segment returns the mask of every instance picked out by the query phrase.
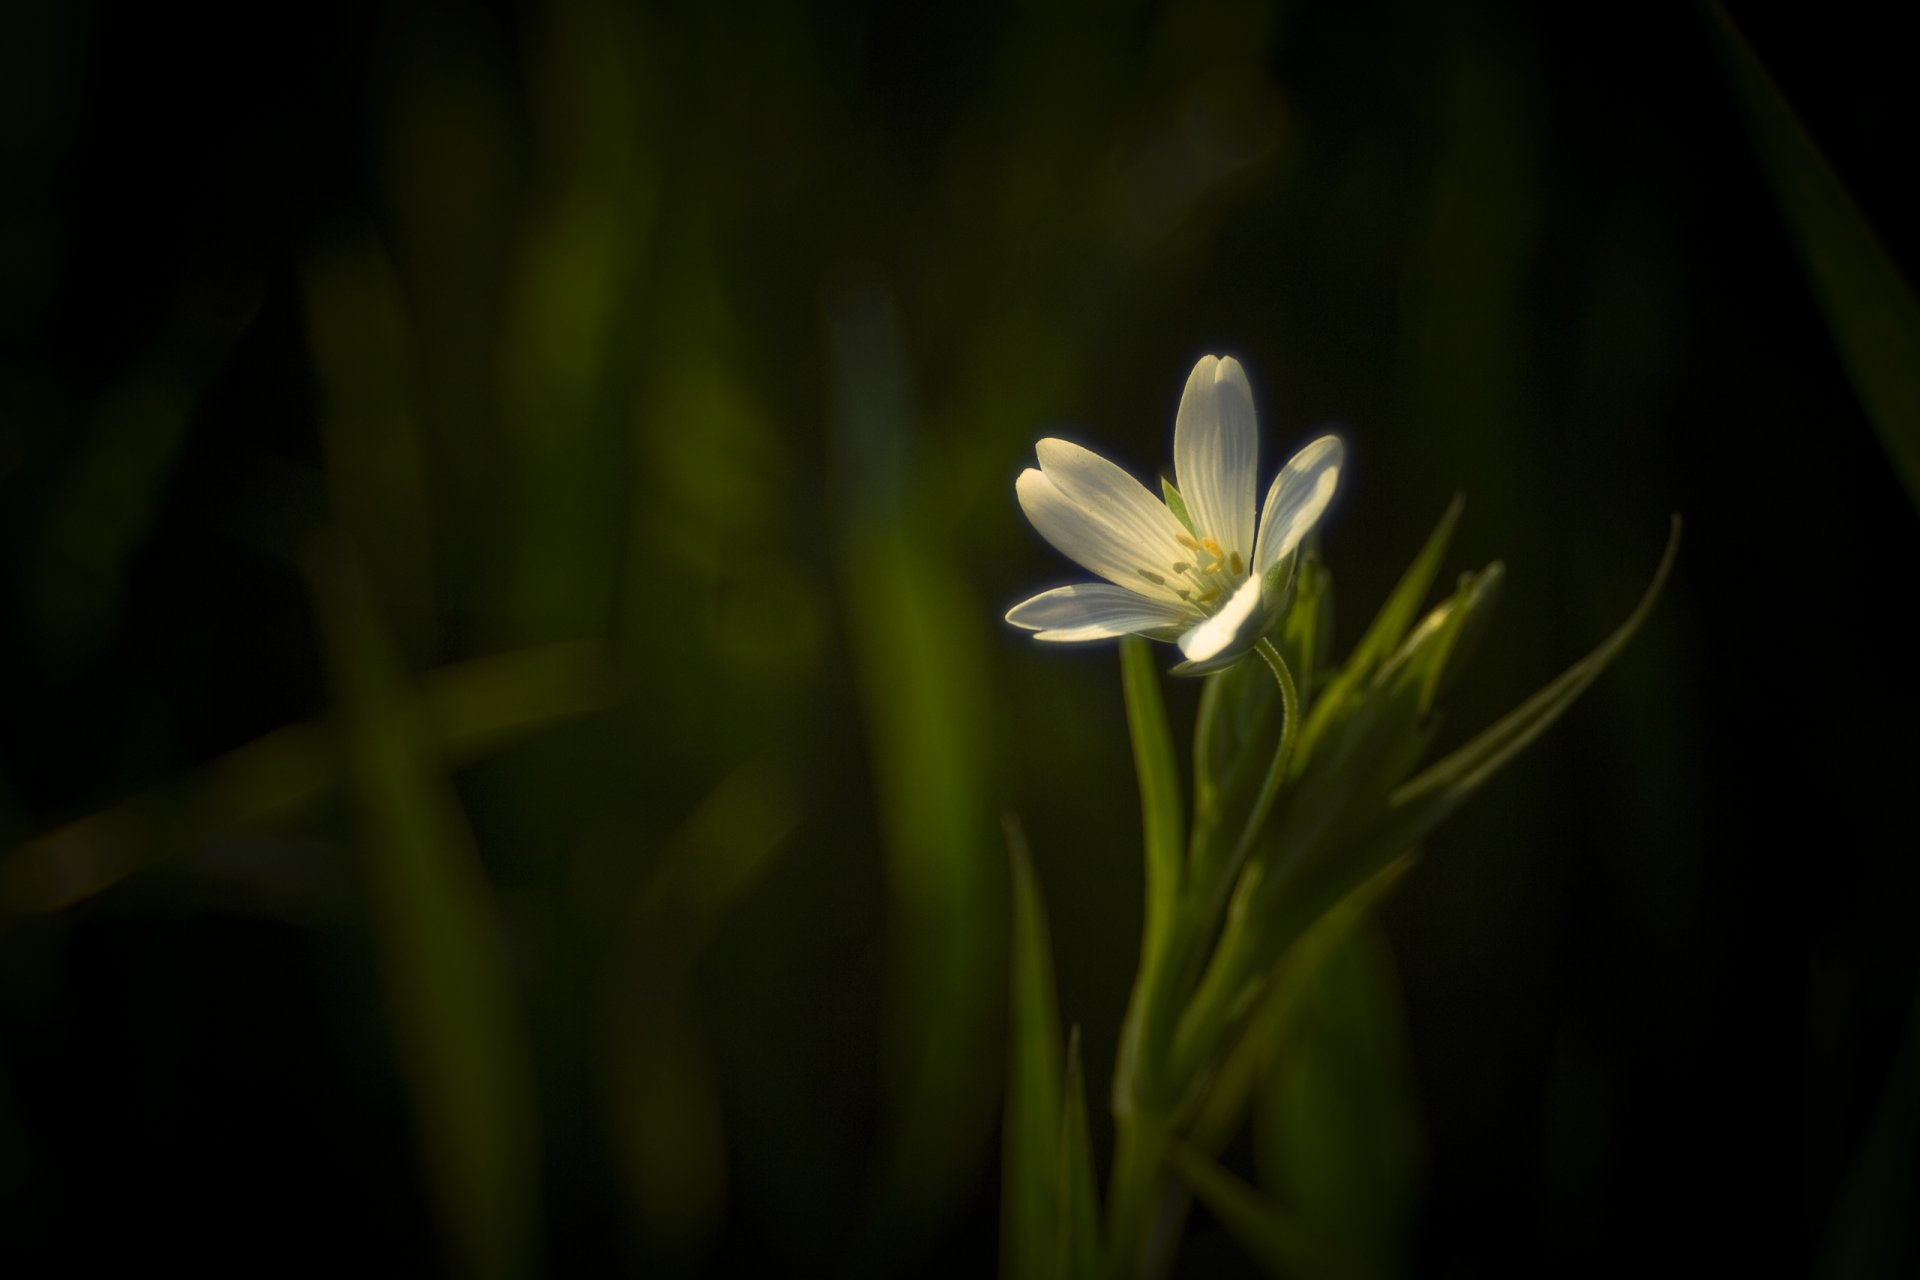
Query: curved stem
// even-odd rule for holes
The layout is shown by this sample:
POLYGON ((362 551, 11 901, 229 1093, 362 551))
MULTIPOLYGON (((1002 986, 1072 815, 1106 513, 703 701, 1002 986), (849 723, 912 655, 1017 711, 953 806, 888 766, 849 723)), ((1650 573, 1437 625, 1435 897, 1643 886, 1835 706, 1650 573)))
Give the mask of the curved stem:
POLYGON ((1283 706, 1281 737, 1261 789, 1228 868, 1226 880, 1230 885, 1251 850, 1254 841, 1263 827, 1287 775, 1298 734, 1299 704, 1296 686, 1285 660, 1270 639, 1264 637, 1257 643, 1258 650, 1273 672, 1279 685, 1283 706))

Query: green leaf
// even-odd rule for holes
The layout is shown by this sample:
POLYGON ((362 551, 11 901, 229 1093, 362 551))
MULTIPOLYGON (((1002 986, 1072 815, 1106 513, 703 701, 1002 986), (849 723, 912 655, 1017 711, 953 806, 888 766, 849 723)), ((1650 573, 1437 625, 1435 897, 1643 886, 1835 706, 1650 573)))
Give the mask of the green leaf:
POLYGON ((1208 1077, 1203 1091, 1195 1098, 1189 1138, 1200 1151, 1218 1152, 1239 1132, 1255 1088, 1292 1029, 1321 962, 1341 946, 1344 935, 1369 913, 1413 866, 1411 857, 1393 862, 1327 912, 1286 953, 1265 984, 1256 1010, 1248 1017, 1218 1070, 1208 1077))
POLYGON ((1368 677, 1398 648, 1431 587, 1464 506, 1464 498, 1456 494, 1418 555, 1390 594, 1363 637, 1306 720, 1295 767, 1304 766, 1333 719, 1344 711, 1347 701, 1368 677))
POLYGON ((1099 1207, 1091 1148, 1079 1026, 1071 1030, 1067 1050, 1060 1147, 1058 1256, 1059 1264, 1054 1274, 1063 1277, 1093 1277, 1099 1261, 1099 1207))
POLYGON ((1009 1052, 1003 1140, 1003 1182, 1001 1211, 1002 1273, 1011 1280, 1044 1280, 1054 1274, 1061 1211, 1057 1193, 1062 1165, 1062 1080, 1058 1009, 1044 906, 1022 829, 1010 818, 1006 831, 1012 871, 1012 917, 1009 1052))
POLYGON ((1256 1096, 1253 1132, 1261 1184, 1268 1193, 1294 1210, 1315 1233, 1377 1274, 1401 1274, 1401 1257, 1421 1189, 1425 1142, 1409 1052, 1405 1010, 1390 945, 1374 917, 1349 899, 1312 929, 1295 951, 1313 950, 1308 965, 1293 966, 1284 1028, 1256 1096))
POLYGON ((1400 825, 1416 825, 1423 834, 1550 726, 1611 662, 1640 629, 1662 591, 1678 550, 1681 526, 1676 515, 1666 547, 1650 586, 1625 622, 1598 647, 1506 717, 1401 787, 1391 799, 1400 825))
POLYGON ((540 1181, 529 1048, 500 946, 490 893, 469 830, 430 734, 419 715, 365 579, 345 552, 313 568, 316 607, 325 635, 328 672, 335 692, 345 774, 356 815, 394 1032, 436 1206, 457 1274, 476 1278, 530 1275, 536 1251, 540 1181))
POLYGON ((1157 673, 1147 642, 1132 635, 1120 639, 1124 694, 1141 799, 1145 857, 1146 899, 1144 913, 1143 970, 1157 963, 1177 904, 1181 882, 1185 828, 1175 752, 1167 721, 1157 673))
POLYGON ((1441 761, 1394 790, 1379 821, 1318 859, 1287 883, 1285 895, 1274 900, 1264 922, 1271 938, 1287 945, 1356 888, 1405 853, 1561 715, 1636 634, 1660 594, 1677 553, 1681 524, 1676 516, 1664 554, 1649 587, 1627 620, 1594 650, 1522 706, 1441 761))
POLYGON ((1913 501, 1920 505, 1920 303, 1857 204, 1768 72, 1719 3, 1708 5, 1736 94, 1744 109, 1760 160, 1852 385, 1913 501))

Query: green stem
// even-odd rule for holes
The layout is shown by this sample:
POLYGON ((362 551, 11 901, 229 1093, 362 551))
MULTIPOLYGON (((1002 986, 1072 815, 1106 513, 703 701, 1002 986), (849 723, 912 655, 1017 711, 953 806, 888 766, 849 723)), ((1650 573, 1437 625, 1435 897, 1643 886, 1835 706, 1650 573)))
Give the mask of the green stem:
POLYGON ((1166 1012, 1199 975, 1206 945, 1213 940, 1234 884, 1253 849, 1287 777, 1298 732, 1299 706, 1296 684, 1284 659, 1270 640, 1262 638, 1257 647, 1279 683, 1283 706, 1282 734, 1255 803, 1229 862, 1203 891, 1204 899, 1190 899, 1158 960, 1143 973, 1144 1001, 1129 1013, 1121 1079, 1116 1079, 1116 1150, 1108 1204, 1109 1272, 1117 1280, 1141 1280, 1157 1271, 1166 1258, 1158 1233, 1165 1198, 1167 1155, 1175 1124, 1169 1101, 1177 1107, 1186 1090, 1162 1075, 1167 1054, 1153 1055, 1148 1043, 1166 1019, 1166 1012))
POLYGON ((1298 693, 1288 665, 1272 641, 1264 636, 1257 644, 1258 650, 1273 672, 1279 685, 1283 706, 1283 721, 1280 740, 1255 805, 1236 848, 1224 880, 1230 885, 1249 855, 1284 782, 1291 762, 1298 731, 1299 712, 1298 693))

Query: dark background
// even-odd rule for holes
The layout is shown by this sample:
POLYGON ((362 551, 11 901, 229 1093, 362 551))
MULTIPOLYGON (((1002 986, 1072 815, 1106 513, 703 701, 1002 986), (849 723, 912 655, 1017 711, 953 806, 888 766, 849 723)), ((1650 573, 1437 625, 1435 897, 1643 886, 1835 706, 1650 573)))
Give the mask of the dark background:
MULTIPOLYGON (((329 647, 328 584, 359 570, 373 623, 402 671, 581 640, 598 643, 591 711, 541 711, 434 775, 504 968, 536 1147, 520 1163, 532 1243, 503 1272, 981 1273, 993 1267, 1005 884, 998 815, 1024 818, 1051 910, 1064 1017, 1080 1023, 1102 1097, 1139 928, 1137 814, 1112 650, 1042 650, 998 621, 1015 599, 1076 575, 1025 526, 1011 489, 1039 434, 1068 433, 1146 476, 1166 460, 1177 393, 1198 354, 1234 353, 1252 377, 1268 468, 1319 429, 1340 429, 1353 460, 1323 534, 1349 644, 1456 489, 1469 498, 1452 565, 1507 562, 1498 626, 1448 707, 1449 741, 1495 718, 1588 649, 1632 607, 1677 510, 1687 526, 1675 576, 1645 632, 1563 723, 1441 832, 1383 912, 1403 988, 1428 1159, 1410 1257, 1422 1275, 1656 1271, 1900 1273, 1914 1264, 1911 1081, 1915 978, 1913 512, 1849 385, 1749 145, 1702 10, 1670 4, 1561 8, 1499 3, 1132 6, 431 5, 205 8, 32 2, 0 19, 0 299, 0 851, 0 1263, 25 1275, 171 1257, 219 1270, 455 1271, 416 1138, 417 1093, 371 860, 387 856, 345 781, 363 761, 322 733, 317 793, 260 815, 264 781, 204 769, 284 724, 328 724, 358 668, 329 647), (133 865, 52 903, 20 866, 133 865), (734 846, 741 876, 715 889, 685 869, 734 846), (123 815, 105 846, 56 841, 99 812, 123 815)), ((1912 278, 1910 57, 1869 5, 1733 14, 1912 278)), ((1245 1265, 1201 1212, 1188 1251, 1196 1275, 1245 1265)))

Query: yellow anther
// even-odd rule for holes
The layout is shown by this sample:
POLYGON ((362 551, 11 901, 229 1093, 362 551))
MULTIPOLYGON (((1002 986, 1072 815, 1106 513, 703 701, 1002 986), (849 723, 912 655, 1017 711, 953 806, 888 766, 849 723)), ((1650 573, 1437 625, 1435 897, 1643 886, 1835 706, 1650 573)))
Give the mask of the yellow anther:
POLYGON ((1210 588, 1197 597, 1197 603, 1204 604, 1209 603, 1220 595, 1220 589, 1216 587, 1210 588))
POLYGON ((1222 560, 1216 559, 1202 569, 1205 574, 1211 574, 1219 572, 1224 566, 1222 560))
POLYGON ((1237 575, 1241 574, 1245 572, 1245 564, 1237 550, 1230 555, 1229 562, 1232 572, 1237 575))
POLYGON ((1223 558, 1225 553, 1217 540, 1210 535, 1201 540, 1201 546, 1217 559, 1223 558))
POLYGON ((1186 533, 1176 533, 1176 539, 1180 545, 1197 552, 1202 548, 1202 544, 1186 533))

